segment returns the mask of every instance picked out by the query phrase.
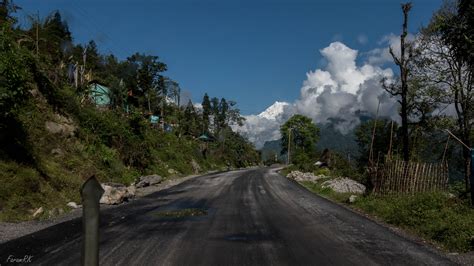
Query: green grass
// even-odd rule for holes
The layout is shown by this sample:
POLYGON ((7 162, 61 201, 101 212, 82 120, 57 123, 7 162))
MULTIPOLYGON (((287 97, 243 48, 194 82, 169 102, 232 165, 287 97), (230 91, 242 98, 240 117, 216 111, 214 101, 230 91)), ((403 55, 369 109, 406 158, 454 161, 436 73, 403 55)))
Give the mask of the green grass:
POLYGON ((301 182, 304 186, 312 192, 314 193, 330 199, 334 200, 338 202, 346 202, 351 194, 352 193, 338 193, 329 188, 322 188, 321 185, 323 182, 329 180, 327 179, 323 179, 313 183, 309 181, 301 182))
MULTIPOLYGON (((376 217, 389 224, 394 225, 437 243, 445 249, 449 251, 466 252, 474 250, 474 209, 469 206, 467 202, 462 201, 456 198, 450 198, 444 193, 420 193, 413 196, 409 195, 376 196, 372 195, 366 196, 359 196, 354 204, 347 205, 376 217)), ((337 193, 328 188, 321 188, 321 183, 325 181, 320 181, 316 183, 306 182, 301 183, 312 192, 340 203, 348 204, 348 198, 351 194, 346 194, 337 193)))
POLYGON ((362 197, 356 201, 354 205, 365 212, 374 215, 386 222, 400 227, 416 233, 424 238, 433 240, 442 245, 446 250, 465 252, 474 250, 474 209, 468 206, 468 204, 456 198, 449 198, 445 193, 422 193, 412 196, 394 196, 378 197, 372 196, 362 197))
POLYGON ((79 202, 79 193, 74 193, 75 186, 70 186, 66 183, 63 183, 56 180, 54 184, 46 180, 37 170, 30 167, 13 162, 0 161, 0 171, 2 174, 0 177, 1 186, 0 187, 0 221, 6 221, 17 222, 32 219, 32 215, 34 210, 42 206, 45 211, 38 219, 42 219, 47 218, 50 210, 55 210, 63 209, 63 211, 67 211, 66 203, 70 201, 79 202), (60 189, 54 186, 64 186, 60 189))

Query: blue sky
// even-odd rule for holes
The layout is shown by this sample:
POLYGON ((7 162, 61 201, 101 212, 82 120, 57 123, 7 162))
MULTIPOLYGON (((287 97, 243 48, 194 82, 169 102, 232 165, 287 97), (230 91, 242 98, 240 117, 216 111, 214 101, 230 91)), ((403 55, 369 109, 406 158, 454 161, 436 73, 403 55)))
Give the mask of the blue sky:
MULTIPOLYGON (((136 51, 157 55, 168 65, 169 70, 166 74, 180 83, 182 88, 190 92, 195 102, 200 102, 205 91, 213 96, 236 100, 243 114, 259 113, 276 101, 293 101, 299 97, 300 89, 308 71, 322 67, 324 63, 319 51, 334 41, 339 41, 361 53, 380 47, 380 40, 389 33, 399 34, 402 21, 400 1, 384 0, 367 0, 355 1, 345 0, 303 1, 278 0, 274 1, 233 1, 229 0, 213 1, 134 1, 112 0, 97 1, 81 0, 18 0, 14 2, 24 9, 18 13, 21 23, 27 23, 21 17, 38 12, 43 16, 54 10, 59 10, 68 22, 76 42, 84 43, 91 39, 95 40, 103 53, 115 53, 119 58, 125 58, 136 51)), ((433 13, 442 3, 437 0, 414 0, 409 24, 411 33, 428 23, 433 13)))

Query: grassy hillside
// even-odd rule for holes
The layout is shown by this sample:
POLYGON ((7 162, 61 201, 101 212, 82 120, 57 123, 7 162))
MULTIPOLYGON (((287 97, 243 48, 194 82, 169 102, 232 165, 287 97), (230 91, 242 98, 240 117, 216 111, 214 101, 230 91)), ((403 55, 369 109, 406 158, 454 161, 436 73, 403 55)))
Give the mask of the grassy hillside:
POLYGON ((259 154, 250 143, 230 129, 230 123, 242 121, 235 103, 228 103, 223 99, 212 98, 212 104, 206 111, 194 110, 190 101, 186 107, 168 99, 177 95, 177 83, 161 75, 167 67, 153 56, 135 55, 124 61, 119 61, 112 55, 104 56, 99 54, 92 44, 88 45, 88 63, 84 66, 96 79, 110 87, 110 105, 98 107, 91 98, 89 82, 80 80, 78 87, 68 76, 68 61, 81 62, 83 48, 79 45, 73 44, 67 26, 56 13, 40 25, 42 33, 49 42, 40 47, 41 53, 35 53, 35 47, 20 41, 30 34, 30 30, 15 28, 13 18, 0 26, 0 180, 0 221, 16 221, 32 219, 32 212, 41 206, 45 210, 42 218, 57 215, 68 210, 66 204, 70 201, 80 202, 79 189, 84 179, 94 174, 101 182, 132 183, 139 175, 158 174, 168 178, 202 172, 213 169, 224 169, 228 166, 243 167, 259 163, 259 154), (150 123, 149 115, 159 115, 168 130, 150 123), (197 138, 203 134, 210 136, 209 143, 197 138), (71 46, 70 50, 62 49, 65 43, 71 46))

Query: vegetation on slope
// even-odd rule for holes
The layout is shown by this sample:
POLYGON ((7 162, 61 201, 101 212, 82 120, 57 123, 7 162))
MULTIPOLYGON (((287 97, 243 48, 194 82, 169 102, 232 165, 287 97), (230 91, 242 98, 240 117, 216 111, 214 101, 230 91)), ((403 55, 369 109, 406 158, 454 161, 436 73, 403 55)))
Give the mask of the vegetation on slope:
POLYGON ((191 100, 185 105, 180 103, 181 91, 177 82, 162 75, 168 67, 155 56, 136 54, 124 60, 118 60, 114 55, 101 55, 93 41, 86 45, 74 44, 70 31, 58 12, 40 21, 33 21, 29 28, 24 29, 15 26, 14 12, 17 7, 6 0, 0 7, 0 171, 0 221, 16 221, 30 219, 33 211, 42 206, 45 210, 43 217, 53 216, 67 210, 66 203, 70 201, 80 202, 79 188, 85 178, 95 174, 100 181, 130 184, 140 175, 155 174, 170 177, 230 167, 243 167, 259 163, 259 154, 249 142, 231 130, 232 123, 242 123, 242 118, 234 102, 205 95, 202 109, 195 109, 191 100), (97 106, 91 96, 91 88, 87 80, 108 86, 110 102, 107 106, 97 106), (150 116, 161 117, 157 124, 151 123, 150 116), (79 65, 78 71, 71 76, 71 68, 79 65), (37 29, 41 38, 35 38, 37 29), (205 142, 199 136, 207 136, 205 142))

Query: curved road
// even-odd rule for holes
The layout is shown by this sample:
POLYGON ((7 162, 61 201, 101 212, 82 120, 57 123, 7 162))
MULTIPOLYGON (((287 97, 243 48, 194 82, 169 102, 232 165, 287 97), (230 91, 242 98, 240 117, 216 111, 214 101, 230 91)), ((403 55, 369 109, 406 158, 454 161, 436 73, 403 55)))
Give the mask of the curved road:
MULTIPOLYGON (((387 229, 361 216, 311 193, 297 184, 276 173, 275 169, 259 168, 206 175, 191 179, 171 188, 131 202, 123 206, 101 211, 100 265, 107 265, 445 265, 453 263, 428 248, 399 236, 387 229), (203 210, 202 215, 179 217, 185 209, 203 210)), ((81 222, 77 219, 0 245, 1 265, 5 260, 5 254, 13 254, 17 257, 27 254, 34 256, 32 260, 35 264, 52 265, 79 265, 81 245, 80 238, 81 222)))

